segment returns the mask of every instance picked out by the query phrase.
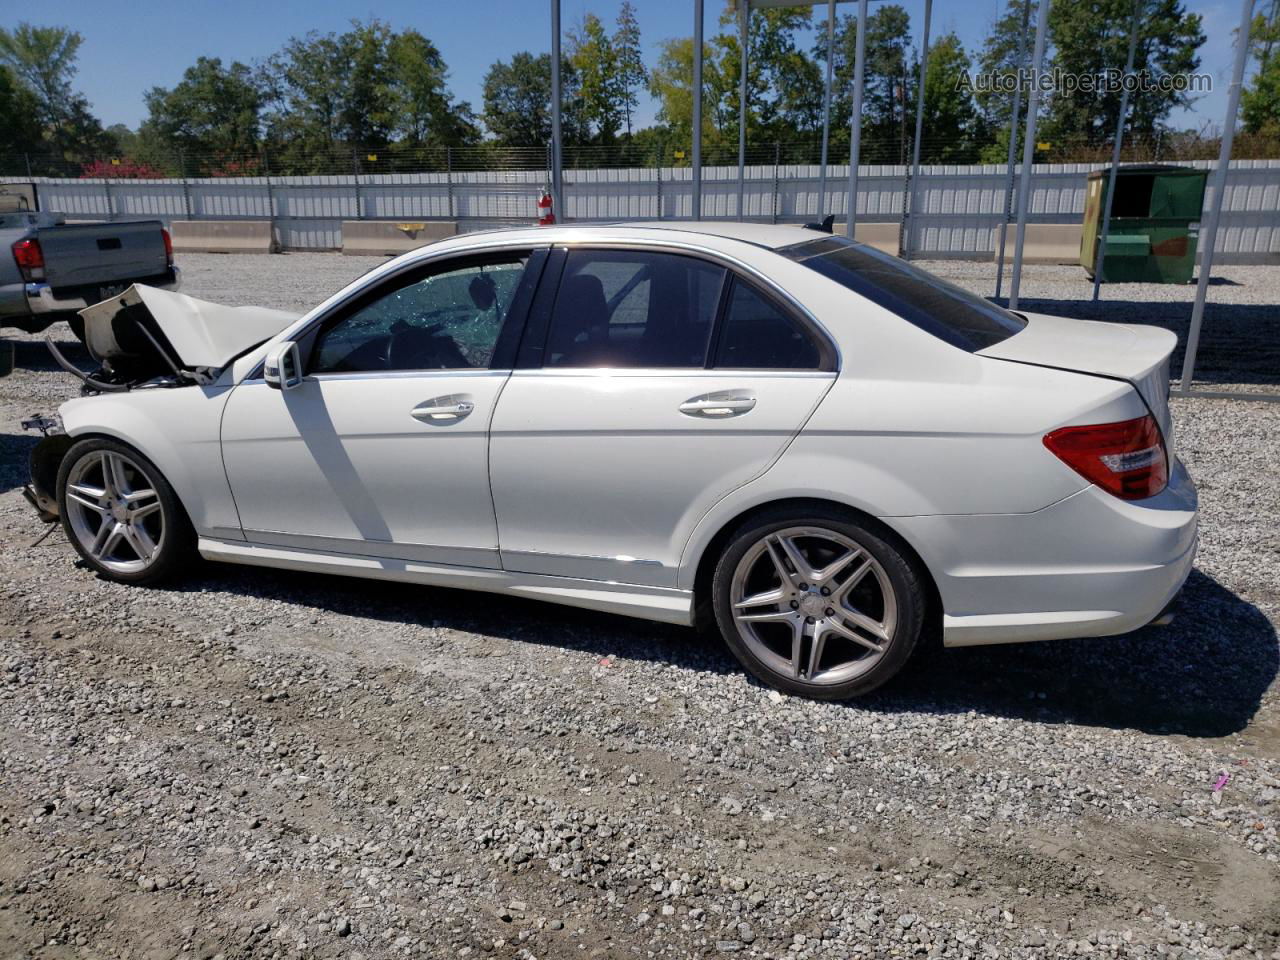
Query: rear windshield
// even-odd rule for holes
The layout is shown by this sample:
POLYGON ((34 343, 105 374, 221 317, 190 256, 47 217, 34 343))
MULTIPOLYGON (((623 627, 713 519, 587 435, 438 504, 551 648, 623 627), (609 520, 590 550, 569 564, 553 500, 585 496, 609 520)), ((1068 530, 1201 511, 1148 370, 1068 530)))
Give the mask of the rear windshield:
POLYGON ((832 236, 805 242, 780 249, 779 253, 820 273, 948 343, 970 352, 976 352, 1001 342, 1021 331, 1027 323, 1019 316, 957 286, 942 280, 898 258, 841 237, 832 236))

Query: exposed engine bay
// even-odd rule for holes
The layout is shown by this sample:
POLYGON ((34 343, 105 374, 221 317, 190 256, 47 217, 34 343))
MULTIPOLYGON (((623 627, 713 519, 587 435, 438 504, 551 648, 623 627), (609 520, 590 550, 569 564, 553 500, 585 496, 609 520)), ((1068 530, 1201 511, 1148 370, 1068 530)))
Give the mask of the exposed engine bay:
POLYGON ((68 360, 50 339, 45 342, 59 365, 83 381, 88 392, 114 392, 150 386, 168 387, 211 383, 232 360, 279 332, 298 318, 298 314, 255 306, 230 307, 135 283, 119 295, 79 311, 84 323, 85 346, 98 368, 86 373, 68 360))

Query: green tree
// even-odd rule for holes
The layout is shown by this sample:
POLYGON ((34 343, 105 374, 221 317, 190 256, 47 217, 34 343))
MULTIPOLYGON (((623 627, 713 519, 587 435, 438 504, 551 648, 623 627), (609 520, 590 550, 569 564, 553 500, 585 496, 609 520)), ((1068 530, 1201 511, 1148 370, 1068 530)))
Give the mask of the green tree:
POLYGON ((623 0, 619 12, 613 37, 618 82, 628 139, 632 136, 633 114, 638 107, 639 97, 638 91, 644 88, 648 80, 648 73, 643 61, 640 29, 631 0, 623 0))
POLYGON ((1257 14, 1251 33, 1252 54, 1257 58, 1257 71, 1242 94, 1242 111, 1245 131, 1269 137, 1280 137, 1280 0, 1272 0, 1269 12, 1257 14))
POLYGON ((230 156, 256 153, 261 143, 261 112, 264 102, 264 96, 251 68, 239 62, 224 66, 221 59, 201 57, 183 73, 182 80, 171 89, 154 87, 144 95, 149 114, 141 132, 142 138, 158 139, 192 157, 226 158, 230 156))
POLYGON ((569 59, 576 73, 583 120, 591 127, 594 142, 602 144, 613 144, 624 119, 624 92, 617 53, 612 39, 596 14, 589 13, 584 16, 581 25, 569 33, 569 59))
POLYGON ((479 135, 474 115, 469 105, 455 101, 447 85, 448 71, 442 55, 432 42, 416 30, 410 29, 393 36, 388 45, 395 121, 394 130, 398 139, 412 146, 430 144, 460 145, 477 142, 479 135))
POLYGON ((985 128, 973 97, 965 88, 964 81, 972 72, 972 62, 955 32, 949 32, 932 41, 929 51, 928 68, 925 85, 921 158, 924 163, 972 163, 985 138, 985 128))
POLYGON ((0 130, 4 131, 4 143, 0 150, 0 160, 6 172, 25 175, 27 159, 42 152, 43 144, 38 113, 39 107, 36 97, 24 86, 18 82, 8 66, 0 65, 0 130))
MULTIPOLYGON (((986 35, 978 61, 982 74, 989 76, 1000 75, 1011 76, 1024 66, 1031 55, 1037 5, 1033 0, 1009 0, 1004 13, 998 17, 986 35), (1029 29, 1022 59, 1019 59, 1024 17, 1024 7, 1027 3, 1031 7, 1026 19, 1029 29)), ((991 128, 1007 127, 1011 118, 1013 93, 986 89, 975 89, 974 97, 988 124, 991 128)), ((1026 99, 1025 90, 1020 105, 1025 108, 1026 99)), ((1002 154, 1000 161, 1008 158, 1002 154)))
MULTIPOLYGON (((1066 74, 1099 76, 1109 69, 1121 69, 1126 61, 1134 0, 1054 0, 1049 12, 1049 38, 1053 47, 1051 65, 1066 74)), ((1192 73, 1201 65, 1197 51, 1206 39, 1200 14, 1187 13, 1182 0, 1143 0, 1134 70, 1154 78, 1192 73)), ((1049 141, 1099 143, 1110 141, 1114 134, 1122 95, 1119 90, 1058 90, 1049 95, 1043 135, 1049 141)), ((1188 91, 1139 90, 1131 95, 1126 138, 1133 140, 1150 138, 1166 126, 1167 117, 1175 108, 1189 106, 1195 95, 1188 91)))
MULTIPOLYGON (((680 148, 687 148, 692 137, 693 94, 692 89, 693 67, 693 37, 683 37, 663 40, 657 62, 649 73, 649 87, 651 95, 658 101, 657 120, 670 140, 680 148)), ((702 132, 705 143, 717 142, 717 133, 712 117, 712 108, 715 99, 713 91, 714 85, 708 83, 708 66, 704 66, 702 132)), ((714 69, 714 51, 708 44, 704 43, 704 63, 714 69)))
MULTIPOLYGON (((810 7, 753 9, 748 22, 747 99, 747 140, 792 139, 812 133, 821 123, 822 78, 818 66, 800 52, 795 41, 795 31, 809 28, 812 18, 810 7)), ((710 75, 713 97, 715 124, 724 139, 736 142, 738 131, 741 54, 737 12, 731 1, 723 11, 720 20, 722 30, 712 41, 716 54, 710 75)))
MULTIPOLYGON (((497 61, 488 69, 483 84, 484 122, 489 131, 501 145, 522 147, 543 146, 551 140, 551 58, 549 54, 534 55, 526 51, 514 55, 509 62, 497 61)), ((561 66, 562 94, 562 138, 567 145, 585 142, 587 129, 580 100, 576 74, 571 63, 566 59, 561 66)))
POLYGON ((16 78, 34 98, 38 117, 56 153, 65 159, 84 160, 105 149, 108 143, 99 121, 93 116, 87 100, 72 89, 72 80, 76 72, 76 59, 82 40, 80 33, 61 27, 39 27, 23 22, 11 31, 0 27, 0 63, 10 68, 16 78))
MULTIPOLYGON (((908 115, 911 111, 911 87, 913 83, 909 53, 910 17, 899 4, 888 4, 871 12, 866 25, 863 110, 861 121, 863 162, 904 162, 908 156, 908 115)), ((834 40, 832 123, 833 143, 847 148, 849 120, 851 116, 856 56, 856 15, 845 15, 838 20, 834 40)), ((823 35, 814 45, 814 59, 825 65, 826 43, 823 35)))

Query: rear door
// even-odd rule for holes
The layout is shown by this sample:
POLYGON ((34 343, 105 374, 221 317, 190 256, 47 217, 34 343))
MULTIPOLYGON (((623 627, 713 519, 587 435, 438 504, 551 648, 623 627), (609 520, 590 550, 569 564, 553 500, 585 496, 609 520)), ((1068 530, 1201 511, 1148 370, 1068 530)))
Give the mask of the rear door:
POLYGON ((715 262, 663 250, 574 248, 557 252, 546 273, 560 281, 543 284, 522 348, 521 359, 498 403, 491 431, 490 465, 503 568, 514 571, 675 587, 681 551, 696 521, 724 495, 763 473, 796 434, 835 378, 835 353, 818 332, 759 287, 715 262))

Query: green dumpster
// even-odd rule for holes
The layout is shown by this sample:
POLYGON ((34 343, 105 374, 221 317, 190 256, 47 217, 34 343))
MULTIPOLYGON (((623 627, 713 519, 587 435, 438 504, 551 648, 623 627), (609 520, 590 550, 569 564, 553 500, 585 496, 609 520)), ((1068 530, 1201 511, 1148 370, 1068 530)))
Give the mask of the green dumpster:
MULTIPOLYGON (((1116 196, 1113 203, 1101 277, 1104 282, 1188 283, 1193 279, 1207 171, 1169 165, 1135 165, 1116 168, 1116 196)), ((1109 168, 1089 173, 1080 254, 1080 264, 1093 276, 1104 215, 1109 168)))

